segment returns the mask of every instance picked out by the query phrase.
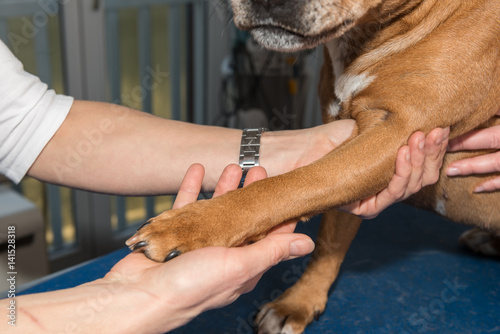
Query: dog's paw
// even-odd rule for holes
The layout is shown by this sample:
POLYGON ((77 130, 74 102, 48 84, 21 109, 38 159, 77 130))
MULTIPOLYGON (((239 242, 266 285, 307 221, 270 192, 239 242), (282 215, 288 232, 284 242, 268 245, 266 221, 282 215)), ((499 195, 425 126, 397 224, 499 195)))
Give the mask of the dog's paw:
POLYGON ((156 217, 152 218, 138 229, 134 236, 127 240, 126 244, 133 251, 142 251, 149 259, 159 262, 165 262, 183 253, 200 248, 210 246, 232 246, 233 239, 228 234, 223 222, 217 222, 210 213, 209 207, 204 203, 209 201, 199 201, 199 202, 188 205, 180 209, 166 211, 156 217))
POLYGON ((142 251, 150 259, 159 262, 165 262, 183 253, 204 247, 215 246, 229 247, 240 245, 247 241, 256 239, 252 231, 245 229, 236 215, 232 215, 219 203, 212 200, 196 202, 174 210, 166 211, 142 225, 132 237, 126 241, 126 245, 133 251, 142 251))
POLYGON ((178 210, 174 210, 165 212, 141 225, 135 234, 126 241, 126 245, 133 251, 142 251, 149 259, 159 262, 165 262, 187 251, 203 247, 209 241, 206 239, 200 239, 200 236, 193 227, 195 220, 189 218, 182 212, 175 212, 178 210))
POLYGON ((500 237, 492 232, 478 228, 475 228, 470 230, 463 233, 460 237, 459 241, 468 248, 477 253, 488 256, 500 257, 500 237))
POLYGON ((314 320, 318 320, 320 316, 323 312, 327 301, 316 304, 310 303, 306 300, 299 300, 289 296, 293 298, 280 298, 273 302, 264 305, 259 311, 255 319, 256 330, 258 334, 296 334, 303 333, 307 325, 314 320))

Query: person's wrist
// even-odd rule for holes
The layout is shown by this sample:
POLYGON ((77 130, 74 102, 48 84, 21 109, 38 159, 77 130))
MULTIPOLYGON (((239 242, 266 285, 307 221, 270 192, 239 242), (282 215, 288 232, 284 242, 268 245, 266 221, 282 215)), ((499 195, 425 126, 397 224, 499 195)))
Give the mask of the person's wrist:
POLYGON ((265 133, 261 139, 261 146, 260 150, 261 166, 267 169, 269 176, 278 175, 309 164, 319 159, 333 150, 351 136, 356 124, 354 120, 342 120, 306 129, 271 132, 265 133))
POLYGON ((163 274, 159 264, 148 268, 141 261, 137 262, 123 262, 121 267, 115 267, 103 278, 90 282, 78 287, 92 289, 86 293, 95 296, 105 296, 110 301, 106 308, 107 312, 102 312, 106 318, 120 318, 124 320, 115 325, 116 331, 150 333, 163 333, 183 325, 196 316, 176 299, 176 292, 172 290, 171 285, 164 285, 157 280, 157 276, 163 274), (140 270, 130 270, 131 265, 137 266, 140 270))
MULTIPOLYGON (((146 280, 141 280, 136 282, 123 285, 126 289, 120 299, 122 303, 128 303, 130 311, 134 308, 134 313, 130 315, 130 319, 134 319, 132 324, 125 326, 124 332, 129 332, 133 327, 137 333, 164 333, 179 327, 187 323, 200 313, 187 306, 183 305, 177 297, 176 292, 171 289, 166 284, 151 290, 152 284, 146 284, 146 280), (132 305, 140 305, 139 308, 130 307, 132 305)), ((154 276, 158 273, 150 273, 154 276)))
POLYGON ((300 167, 300 162, 314 138, 312 131, 309 129, 304 129, 302 130, 295 130, 273 131, 266 132, 261 136, 260 159, 260 165, 265 168, 269 176, 276 176, 290 171, 296 168, 300 167))
MULTIPOLYGON (((151 319, 150 315, 155 307, 155 300, 143 289, 134 288, 128 281, 106 277, 68 289, 56 291, 38 295, 34 295, 45 304, 45 300, 50 296, 52 303, 48 310, 53 313, 57 313, 60 323, 49 322, 50 331, 58 332, 65 328, 86 328, 90 331, 107 333, 108 332, 124 332, 161 333, 155 330, 156 325, 151 319), (110 321, 110 319, 122 319, 118 322, 110 321), (64 327, 59 327, 62 323, 64 327)), ((36 297, 29 299, 29 294, 25 306, 31 308, 35 307, 34 312, 36 312, 36 297)), ((44 314, 40 312, 42 323, 46 320, 44 314)))

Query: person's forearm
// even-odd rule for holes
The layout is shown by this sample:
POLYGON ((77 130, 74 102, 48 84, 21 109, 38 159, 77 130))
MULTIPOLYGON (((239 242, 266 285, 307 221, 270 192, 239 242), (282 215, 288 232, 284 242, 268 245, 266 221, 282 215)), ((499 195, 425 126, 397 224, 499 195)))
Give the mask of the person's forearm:
POLYGON ((30 170, 28 175, 50 182, 94 191, 121 194, 156 194, 175 193, 188 167, 195 162, 203 164, 206 170, 206 180, 204 186, 212 190, 222 170, 229 164, 238 162, 239 146, 241 135, 240 130, 203 126, 163 119, 124 107, 105 103, 75 101, 67 119, 40 155, 30 170))
POLYGON ((15 310, 11 317, 5 317, 0 324, 0 333, 72 333, 76 332, 89 333, 160 333, 180 325, 184 322, 178 315, 174 307, 170 310, 165 306, 166 302, 144 290, 115 282, 98 280, 84 285, 69 289, 17 297, 13 299, 5 299, 0 301, 0 308, 7 312, 11 301, 15 301, 15 310), (172 323, 172 327, 169 326, 169 319, 172 323), (154 302, 156 297, 158 301, 154 302), (162 323, 161 319, 165 319, 162 323))
MULTIPOLYGON (((203 187, 203 191, 212 191, 223 170, 228 164, 238 164, 241 139, 241 130, 199 125, 160 118, 128 108, 107 103, 75 101, 66 119, 30 169, 28 174, 43 181, 99 192, 129 195, 151 195, 176 193, 184 175, 189 166, 195 163, 203 164, 206 172, 203 187)), ((269 176, 274 176, 310 163, 326 154, 350 136, 354 122, 345 120, 310 129, 289 131, 267 132, 261 138, 260 165, 266 169, 269 176)))

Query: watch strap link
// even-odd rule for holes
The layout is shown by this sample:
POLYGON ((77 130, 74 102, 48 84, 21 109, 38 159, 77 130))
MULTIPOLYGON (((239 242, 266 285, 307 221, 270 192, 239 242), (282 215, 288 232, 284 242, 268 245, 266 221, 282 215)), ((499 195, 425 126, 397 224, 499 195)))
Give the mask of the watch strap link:
POLYGON ((242 169, 244 176, 252 167, 259 166, 260 154, 260 141, 262 134, 267 130, 264 128, 254 128, 250 129, 244 129, 242 135, 240 150, 239 160, 239 164, 242 169))

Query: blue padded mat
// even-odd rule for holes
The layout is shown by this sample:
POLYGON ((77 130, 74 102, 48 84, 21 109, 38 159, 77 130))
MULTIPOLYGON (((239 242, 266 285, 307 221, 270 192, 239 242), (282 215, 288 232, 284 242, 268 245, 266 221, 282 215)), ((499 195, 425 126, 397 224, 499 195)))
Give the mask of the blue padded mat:
MULTIPOLYGON (((387 210, 374 220, 364 222, 349 251, 336 284, 331 290, 327 307, 321 318, 306 329, 307 333, 500 333, 500 261, 473 255, 458 245, 457 237, 468 228, 444 220, 436 216, 399 203, 387 210)), ((253 292, 243 296, 230 306, 203 314, 187 325, 172 332, 177 334, 186 333, 242 334, 253 333, 252 320, 259 306, 278 296, 298 279, 306 266, 307 259, 298 259, 277 265, 265 274, 253 292)), ((62 273, 28 289, 24 293, 41 292, 70 287, 102 277, 112 265, 129 252, 125 248, 62 273)), ((298 231, 315 236, 320 220, 316 218, 306 224, 299 224, 298 231)))

